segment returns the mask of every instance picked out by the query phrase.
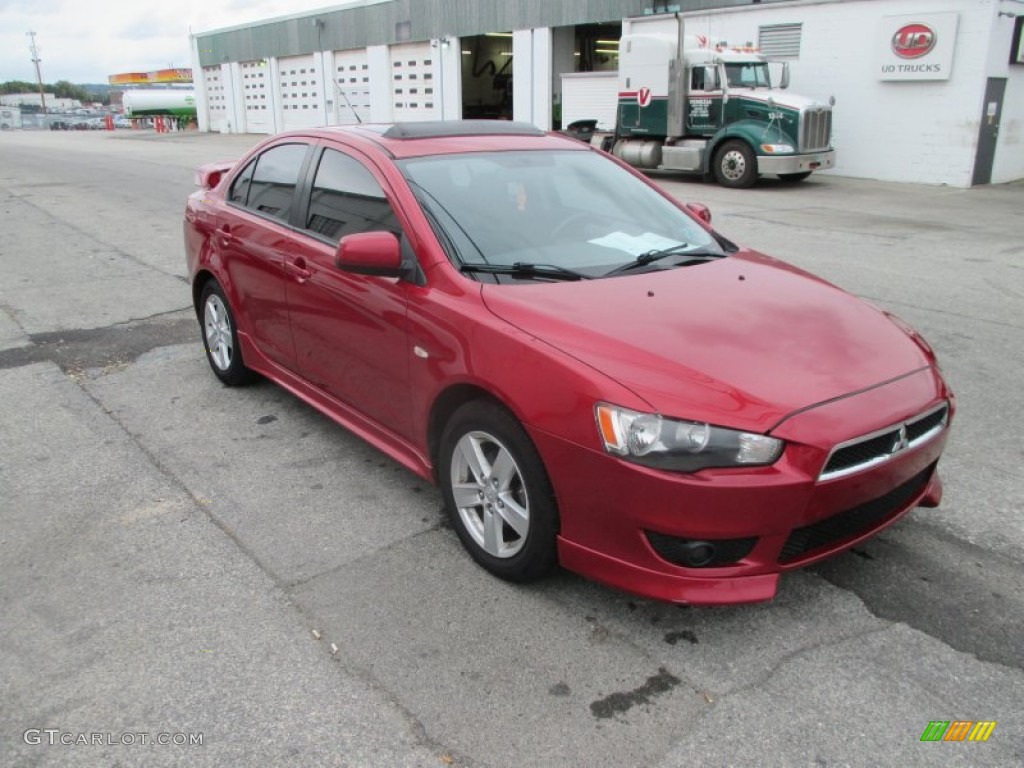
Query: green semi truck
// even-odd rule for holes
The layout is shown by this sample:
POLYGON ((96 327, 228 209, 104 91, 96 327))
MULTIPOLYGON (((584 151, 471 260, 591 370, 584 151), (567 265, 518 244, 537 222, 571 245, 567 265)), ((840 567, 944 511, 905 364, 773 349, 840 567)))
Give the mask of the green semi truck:
POLYGON ((834 167, 836 154, 832 146, 832 98, 826 104, 787 91, 789 79, 788 63, 782 64, 778 85, 772 83, 768 60, 755 50, 719 45, 702 36, 684 34, 684 19, 676 13, 625 19, 619 47, 618 104, 615 132, 595 133, 592 143, 598 142, 617 157, 637 168, 697 172, 713 177, 722 185, 734 188, 751 187, 760 175, 773 174, 786 181, 801 181, 815 171, 834 167))

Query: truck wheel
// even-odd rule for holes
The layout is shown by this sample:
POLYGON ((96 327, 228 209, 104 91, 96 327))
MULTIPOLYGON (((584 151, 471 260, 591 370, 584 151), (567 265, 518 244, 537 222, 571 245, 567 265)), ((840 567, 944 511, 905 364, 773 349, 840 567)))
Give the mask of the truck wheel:
POLYGON ((716 153, 714 165, 714 175, 718 183, 729 188, 749 188, 754 184, 758 176, 756 158, 749 145, 742 141, 732 140, 724 143, 716 153))
POLYGON ((791 183, 796 183, 805 180, 811 175, 811 171, 785 174, 779 174, 779 178, 784 182, 791 183))

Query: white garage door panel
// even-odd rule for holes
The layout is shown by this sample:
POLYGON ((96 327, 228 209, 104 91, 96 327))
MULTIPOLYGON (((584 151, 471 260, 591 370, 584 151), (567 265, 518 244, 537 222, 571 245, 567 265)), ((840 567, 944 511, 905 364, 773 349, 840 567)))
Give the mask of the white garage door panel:
POLYGON ((437 53, 428 42, 399 45, 394 45, 390 47, 393 112, 395 122, 438 119, 440 114, 440 103, 434 78, 434 65, 437 59, 437 53))
POLYGON ((350 124, 369 121, 371 113, 371 95, 367 54, 365 49, 334 51, 334 61, 335 65, 334 80, 338 117, 340 124, 350 124))
POLYGON ((271 133, 273 109, 269 85, 270 71, 266 61, 253 61, 240 63, 243 88, 242 94, 245 112, 245 131, 249 133, 271 133))
POLYGON ((219 132, 227 132, 227 126, 228 106, 226 100, 221 66, 208 66, 203 68, 207 104, 209 113, 209 130, 219 132))
POLYGON ((319 109, 324 100, 324 95, 321 91, 321 83, 316 60, 312 54, 307 56, 286 57, 279 59, 279 72, 284 130, 292 130, 313 127, 323 124, 319 109))

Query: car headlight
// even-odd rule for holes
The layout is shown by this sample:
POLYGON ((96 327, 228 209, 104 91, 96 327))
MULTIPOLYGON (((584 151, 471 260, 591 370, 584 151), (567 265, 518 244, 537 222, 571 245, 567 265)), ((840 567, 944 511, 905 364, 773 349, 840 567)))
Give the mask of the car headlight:
POLYGON ((643 413, 599 402, 595 408, 598 429, 606 451, 629 461, 655 468, 674 471, 691 472, 713 467, 736 467, 770 465, 781 456, 784 445, 783 441, 772 437, 714 426, 706 423, 669 419, 656 414, 643 413))
POLYGON ((761 148, 764 152, 769 154, 788 153, 794 153, 794 146, 783 144, 762 144, 761 148))

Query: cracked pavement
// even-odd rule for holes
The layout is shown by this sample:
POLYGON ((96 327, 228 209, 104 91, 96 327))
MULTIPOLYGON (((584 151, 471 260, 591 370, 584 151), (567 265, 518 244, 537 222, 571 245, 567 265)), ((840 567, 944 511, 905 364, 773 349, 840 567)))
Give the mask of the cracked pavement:
POLYGON ((195 165, 241 155, 258 136, 8 132, 0 140, 0 670, 0 765, 77 765, 614 766, 1003 766, 1024 764, 1024 524, 1021 517, 1024 350, 1024 262, 1018 234, 1024 184, 962 191, 817 176, 796 187, 768 183, 741 193, 674 176, 658 179, 673 195, 709 204, 724 235, 802 266, 907 318, 932 342, 958 395, 959 415, 941 468, 947 493, 940 509, 919 511, 855 551, 784 578, 776 601, 748 607, 696 608, 646 601, 561 573, 527 588, 496 581, 473 564, 445 522, 438 491, 267 381, 239 390, 224 389, 208 371, 184 275, 180 217, 195 165), (204 743, 192 746, 27 744, 22 734, 33 727, 71 734, 202 733, 204 743), (994 720, 999 723, 985 744, 920 743, 931 720, 994 720))

